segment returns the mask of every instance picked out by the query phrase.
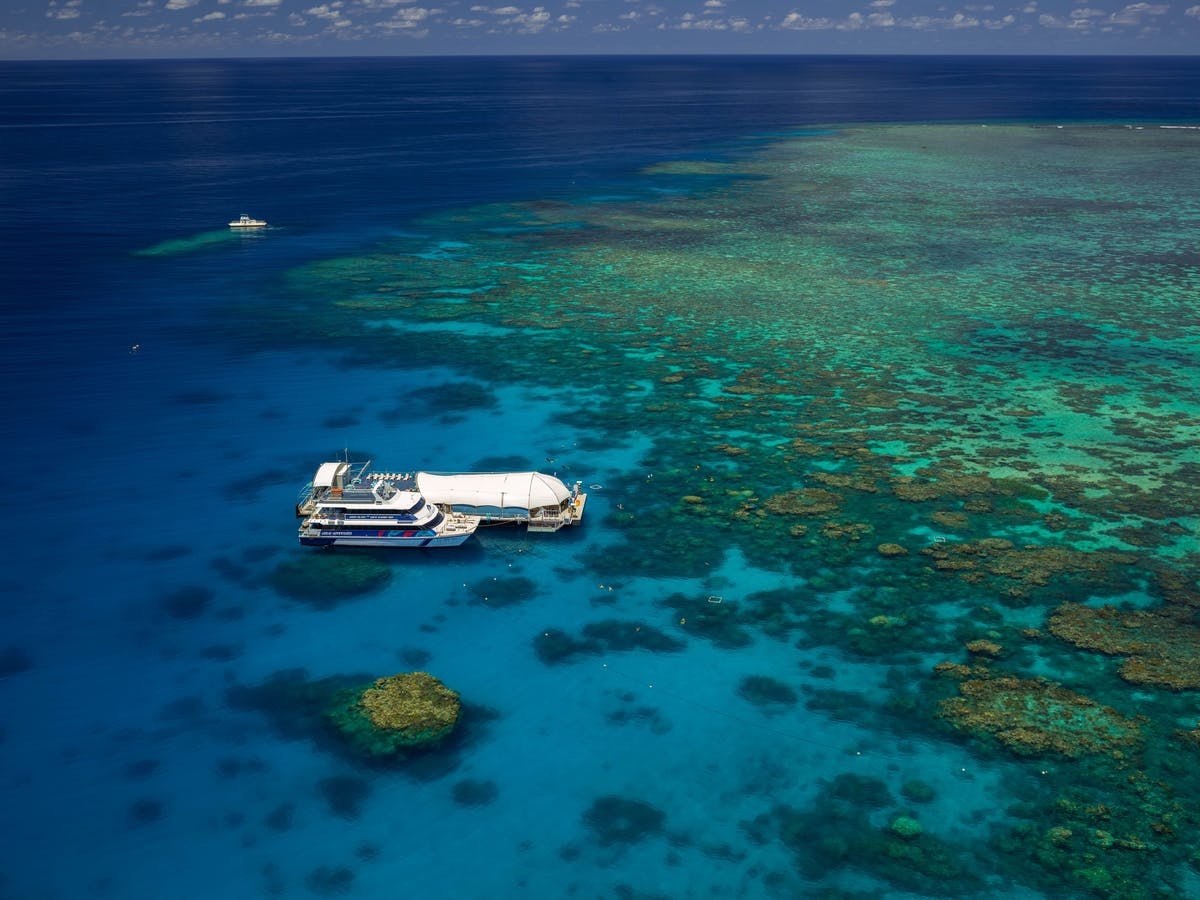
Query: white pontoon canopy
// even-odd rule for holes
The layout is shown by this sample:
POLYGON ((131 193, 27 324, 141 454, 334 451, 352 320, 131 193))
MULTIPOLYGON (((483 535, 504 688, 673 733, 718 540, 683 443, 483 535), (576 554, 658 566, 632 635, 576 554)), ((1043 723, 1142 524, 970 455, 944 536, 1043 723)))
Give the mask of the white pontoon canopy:
POLYGON ((419 472, 416 477, 419 492, 431 503, 485 508, 530 510, 545 507, 559 508, 571 498, 571 492, 562 481, 555 477, 536 472, 482 473, 443 475, 419 472))

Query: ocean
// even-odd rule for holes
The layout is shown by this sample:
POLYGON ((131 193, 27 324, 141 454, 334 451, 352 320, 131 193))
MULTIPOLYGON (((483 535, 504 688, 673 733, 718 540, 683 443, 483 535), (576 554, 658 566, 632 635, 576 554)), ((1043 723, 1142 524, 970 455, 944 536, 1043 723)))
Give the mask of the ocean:
POLYGON ((1193 58, 587 57, 0 63, 0 278, 7 525, 0 627, 0 898, 360 897, 365 898, 1167 898, 1200 896, 1200 540, 1200 60, 1193 58), (390 471, 540 470, 588 493, 583 522, 552 535, 485 526, 460 548, 382 551, 299 547, 293 504, 320 463, 347 457, 390 471), (384 757, 363 752, 332 715, 381 677, 427 671, 461 697, 457 725, 439 744, 384 757), (246 234, 225 225, 244 212, 270 223, 246 234))

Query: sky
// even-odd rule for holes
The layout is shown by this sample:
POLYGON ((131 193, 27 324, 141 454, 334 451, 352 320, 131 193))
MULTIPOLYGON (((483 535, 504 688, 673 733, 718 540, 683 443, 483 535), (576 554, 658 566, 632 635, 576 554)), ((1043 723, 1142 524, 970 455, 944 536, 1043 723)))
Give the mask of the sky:
POLYGON ((5 0, 0 11, 0 59, 39 59, 507 54, 658 53, 1137 54, 1194 54, 1200 51, 1200 0, 1165 2, 1101 0, 1085 5, 1067 0, 1001 0, 973 3, 948 0, 494 0, 490 3, 473 0, 5 0))

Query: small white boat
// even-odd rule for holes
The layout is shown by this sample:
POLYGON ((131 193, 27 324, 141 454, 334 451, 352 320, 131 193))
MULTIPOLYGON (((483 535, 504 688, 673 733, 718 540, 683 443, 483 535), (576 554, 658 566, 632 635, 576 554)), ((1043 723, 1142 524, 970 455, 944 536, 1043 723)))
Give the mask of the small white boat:
POLYGON ((340 461, 322 463, 310 484, 301 493, 295 510, 302 521, 299 528, 299 543, 312 546, 425 547, 455 546, 463 543, 474 533, 480 521, 478 516, 464 514, 429 502, 420 492, 411 476, 366 474, 369 463, 356 464, 340 461))
POLYGON ((240 229, 261 228, 267 227, 268 223, 266 221, 253 218, 243 213, 238 219, 228 223, 230 228, 240 229))

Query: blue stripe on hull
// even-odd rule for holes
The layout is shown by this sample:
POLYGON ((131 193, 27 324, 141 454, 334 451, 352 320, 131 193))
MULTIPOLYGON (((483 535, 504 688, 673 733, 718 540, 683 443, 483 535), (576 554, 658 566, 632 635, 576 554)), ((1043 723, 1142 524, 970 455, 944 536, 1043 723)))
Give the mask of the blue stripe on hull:
POLYGON ((458 546, 469 538, 470 534, 461 534, 438 536, 429 532, 382 532, 372 531, 357 533, 339 532, 335 534, 322 534, 318 536, 300 536, 300 544, 310 546, 414 547, 458 546))

